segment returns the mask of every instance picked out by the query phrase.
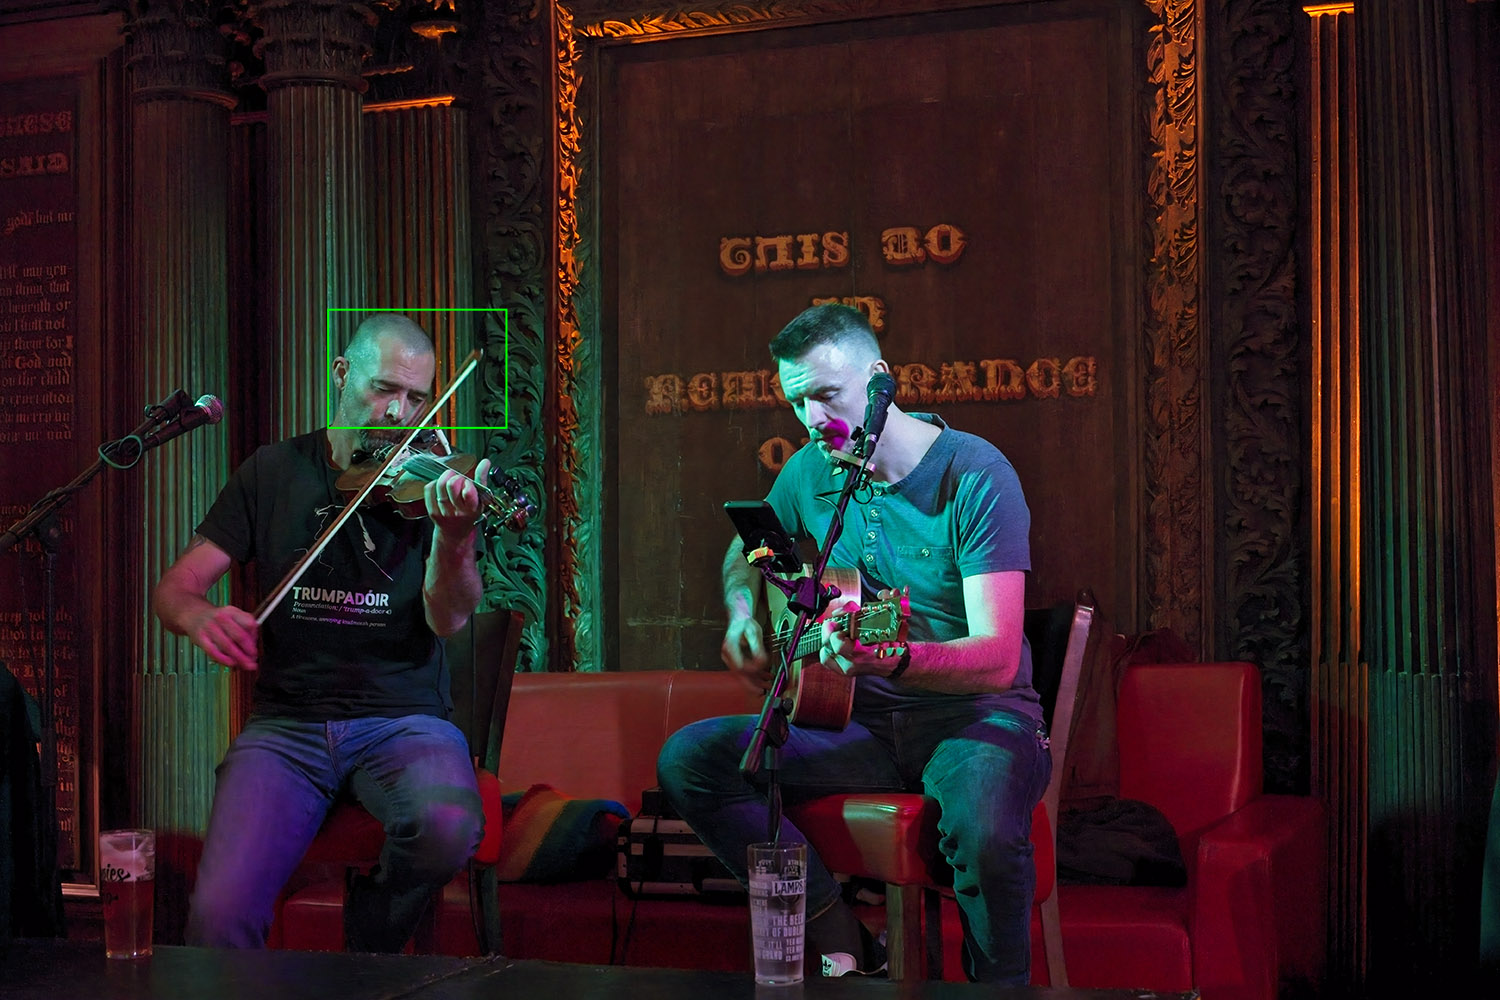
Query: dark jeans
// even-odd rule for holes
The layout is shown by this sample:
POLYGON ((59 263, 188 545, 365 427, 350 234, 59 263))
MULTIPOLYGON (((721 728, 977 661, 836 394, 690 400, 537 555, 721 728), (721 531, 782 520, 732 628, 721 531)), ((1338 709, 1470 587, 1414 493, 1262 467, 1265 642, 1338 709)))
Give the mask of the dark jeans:
MULTIPOLYGON (((1036 885, 1030 838, 1030 817, 1050 778, 1051 760, 1040 725, 1014 713, 955 700, 916 710, 858 717, 842 732, 794 728, 781 752, 780 779, 784 803, 791 805, 832 793, 921 791, 937 800, 941 809, 939 847, 954 870, 954 887, 963 925, 965 973, 977 981, 1025 986, 1029 979, 1031 906, 1036 885)), ((764 772, 748 782, 738 767, 755 717, 739 716, 705 720, 685 727, 668 740, 658 760, 658 776, 666 799, 738 878, 745 881, 747 844, 767 840, 768 810, 764 772)), ((809 919, 834 904, 841 888, 811 850, 806 905, 809 919)), ((803 833, 784 820, 781 840, 806 843, 803 833)))
POLYGON ((479 843, 484 818, 464 734, 446 720, 421 715, 390 719, 374 718, 314 724, 253 716, 220 764, 208 832, 185 931, 187 944, 226 947, 264 947, 277 897, 301 859, 341 790, 347 786, 385 828, 386 838, 376 870, 353 881, 344 911, 347 946, 354 951, 399 951, 413 933, 433 894, 465 864, 479 843))

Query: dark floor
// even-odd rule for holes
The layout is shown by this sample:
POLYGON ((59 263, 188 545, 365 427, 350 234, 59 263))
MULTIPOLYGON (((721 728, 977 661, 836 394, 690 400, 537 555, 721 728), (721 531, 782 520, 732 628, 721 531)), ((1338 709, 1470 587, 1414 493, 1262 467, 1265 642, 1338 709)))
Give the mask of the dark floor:
POLYGON ((792 987, 761 987, 744 974, 579 965, 525 961, 281 951, 234 951, 158 946, 153 957, 134 961, 106 960, 98 943, 54 940, 18 940, 0 959, 0 997, 30 1000, 466 1000, 493 1000, 497 997, 555 1000, 599 1000, 616 997, 661 1000, 794 1000, 805 995, 834 998, 859 996, 927 1000, 962 1000, 984 997, 1018 1000, 1188 1000, 1196 994, 1156 994, 1138 991, 1015 989, 937 982, 902 984, 870 979, 819 980, 792 987))

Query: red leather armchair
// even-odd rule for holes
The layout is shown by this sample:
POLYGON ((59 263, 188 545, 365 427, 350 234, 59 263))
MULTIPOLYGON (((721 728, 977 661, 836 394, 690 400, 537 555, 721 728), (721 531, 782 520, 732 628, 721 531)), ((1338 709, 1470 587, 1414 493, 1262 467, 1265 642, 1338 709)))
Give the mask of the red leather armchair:
POLYGON ((1189 876, 1185 887, 1063 885, 1058 895, 1071 984, 1090 987, 1142 987, 1165 991, 1198 988, 1206 1000, 1274 1000, 1283 983, 1315 984, 1322 976, 1325 951, 1325 813, 1321 802, 1310 797, 1263 794, 1261 692, 1258 668, 1248 662, 1130 666, 1124 672, 1118 689, 1117 720, 1121 797, 1149 802, 1167 816, 1178 834, 1189 876))

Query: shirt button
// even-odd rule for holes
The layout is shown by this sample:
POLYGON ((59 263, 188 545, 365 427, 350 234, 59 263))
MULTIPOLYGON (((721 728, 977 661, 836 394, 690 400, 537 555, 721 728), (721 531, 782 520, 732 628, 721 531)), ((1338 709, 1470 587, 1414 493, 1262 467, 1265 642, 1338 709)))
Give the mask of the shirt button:
POLYGON ((870 530, 867 534, 867 540, 873 541, 877 538, 876 532, 870 530))
POLYGON ((925 557, 930 556, 930 549, 924 546, 920 551, 922 556, 925 557))
POLYGON ((880 516, 880 512, 879 509, 870 509, 868 513, 871 518, 878 520, 880 516))
POLYGON ((864 557, 865 561, 870 564, 873 564, 875 560, 874 554, 866 554, 864 557))

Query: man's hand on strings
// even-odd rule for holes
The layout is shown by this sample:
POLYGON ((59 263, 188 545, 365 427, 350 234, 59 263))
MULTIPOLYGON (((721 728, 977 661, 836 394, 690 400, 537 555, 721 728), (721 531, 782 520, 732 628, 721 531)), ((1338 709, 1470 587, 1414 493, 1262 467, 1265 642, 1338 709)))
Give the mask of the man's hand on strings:
POLYGON ((756 690, 765 691, 769 686, 772 677, 768 652, 765 645, 762 628, 757 620, 750 616, 737 616, 730 620, 721 649, 721 658, 726 665, 756 690))
MULTIPOLYGON (((869 675, 884 676, 890 673, 897 661, 891 658, 887 645, 865 645, 851 634, 849 625, 858 621, 861 604, 851 600, 836 608, 831 606, 821 623, 822 643, 819 652, 819 662, 848 676, 869 675)), ((884 601, 894 591, 882 591, 876 598, 884 601)))
POLYGON ((448 469, 437 479, 424 485, 424 496, 426 512, 440 531, 458 536, 466 535, 475 525, 484 505, 477 483, 486 483, 491 463, 487 458, 480 461, 474 470, 472 479, 452 469, 448 469))

